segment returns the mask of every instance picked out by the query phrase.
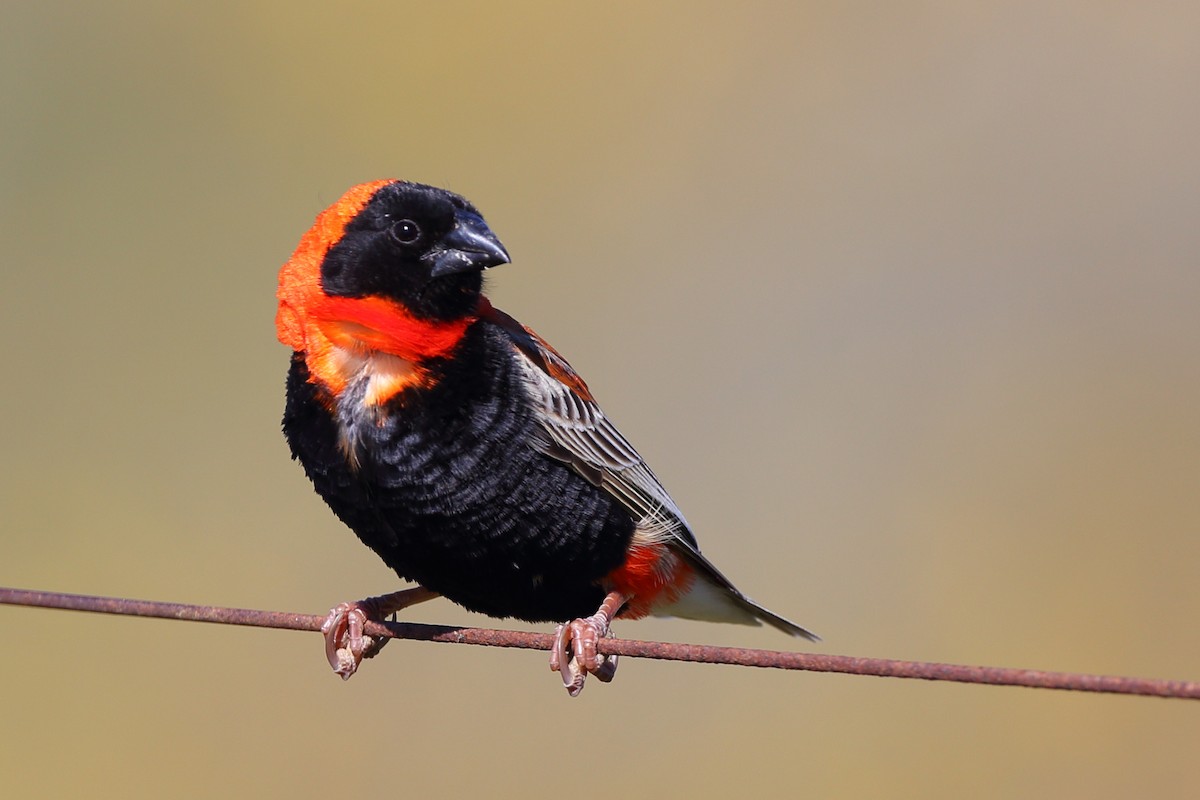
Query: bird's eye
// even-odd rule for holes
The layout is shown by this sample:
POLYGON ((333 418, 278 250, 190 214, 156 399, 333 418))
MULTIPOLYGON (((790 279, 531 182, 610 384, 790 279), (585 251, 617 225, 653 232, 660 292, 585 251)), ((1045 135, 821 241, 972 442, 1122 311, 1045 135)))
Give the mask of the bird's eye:
POLYGON ((390 230, 391 236, 398 242, 404 244, 410 244, 416 241, 421 235, 421 229, 413 220, 407 219, 403 219, 393 224, 390 230))

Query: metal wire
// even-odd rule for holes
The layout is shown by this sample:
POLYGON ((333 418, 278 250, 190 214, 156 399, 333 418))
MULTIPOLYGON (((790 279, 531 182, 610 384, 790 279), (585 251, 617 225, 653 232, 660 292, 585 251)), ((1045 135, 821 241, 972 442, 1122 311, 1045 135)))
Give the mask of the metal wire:
MULTIPOLYGON (((608 638, 599 643, 601 653, 652 659, 903 678, 1184 699, 1200 699, 1200 682, 1141 678, 873 658, 683 644, 608 638)), ((322 616, 35 591, 0 587, 0 604, 17 605, 112 614, 293 630, 318 631, 324 620, 322 616)), ((498 647, 549 650, 553 642, 550 634, 478 628, 468 628, 400 622, 368 623, 365 629, 371 636, 498 647)))

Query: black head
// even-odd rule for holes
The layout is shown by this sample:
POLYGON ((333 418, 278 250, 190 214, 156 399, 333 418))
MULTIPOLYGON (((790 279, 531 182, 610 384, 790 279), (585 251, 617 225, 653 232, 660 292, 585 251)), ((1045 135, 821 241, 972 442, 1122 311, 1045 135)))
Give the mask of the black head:
POLYGON ((343 237, 327 252, 321 267, 322 288, 328 295, 350 297, 382 296, 399 302, 414 316, 436 320, 457 319, 475 310, 482 287, 482 269, 509 262, 509 255, 475 208, 465 198, 445 190, 421 184, 397 181, 383 186, 345 228, 343 237))

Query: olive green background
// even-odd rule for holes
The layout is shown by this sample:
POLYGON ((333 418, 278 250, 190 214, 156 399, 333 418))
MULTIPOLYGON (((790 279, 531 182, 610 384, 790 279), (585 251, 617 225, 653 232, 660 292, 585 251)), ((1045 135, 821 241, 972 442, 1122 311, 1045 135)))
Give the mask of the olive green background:
MULTIPOLYGON (((515 258, 490 274, 492 299, 565 352, 674 494, 711 557, 749 594, 825 636, 819 652, 1200 679, 1200 11, 1190 3, 387 3, 301 4, 5 3, 0 39, 0 365, 0 585, 307 612, 399 585, 315 497, 279 434, 287 353, 273 335, 275 274, 317 212, 355 182, 394 175, 445 186, 473 199, 515 258)), ((7 797, 741 797, 1100 798, 1196 796, 1200 709, 1195 703, 626 660, 616 681, 569 700, 539 653, 396 642, 348 684, 331 676, 315 635, 0 607, 0 795, 7 797)), ((653 619, 617 625, 618 635, 769 648, 800 646, 773 631, 653 619)), ((415 621, 492 624, 440 600, 410 612, 415 621)))

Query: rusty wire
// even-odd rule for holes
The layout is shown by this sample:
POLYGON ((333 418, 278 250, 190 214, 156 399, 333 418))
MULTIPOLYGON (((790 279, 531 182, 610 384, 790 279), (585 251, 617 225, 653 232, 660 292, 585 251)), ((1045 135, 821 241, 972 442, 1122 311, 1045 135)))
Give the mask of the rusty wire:
MULTIPOLYGON (((611 638, 602 640, 598 649, 605 654, 665 660, 889 677, 1187 699, 1200 699, 1200 682, 1140 678, 833 655, 656 642, 611 638)), ((0 587, 0 604, 28 606, 145 617, 294 630, 317 631, 324 620, 322 616, 35 591, 0 587)), ((401 622, 367 623, 366 633, 392 638, 540 650, 549 650, 553 641, 550 634, 401 622)))

